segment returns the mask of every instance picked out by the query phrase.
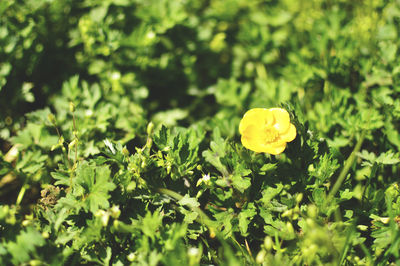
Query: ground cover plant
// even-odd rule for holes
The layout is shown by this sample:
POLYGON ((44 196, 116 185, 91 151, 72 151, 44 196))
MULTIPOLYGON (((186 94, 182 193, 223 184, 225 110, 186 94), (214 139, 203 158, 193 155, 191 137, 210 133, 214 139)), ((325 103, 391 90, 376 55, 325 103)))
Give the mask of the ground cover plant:
POLYGON ((0 5, 0 265, 368 265, 398 265, 400 261, 400 190, 399 186, 400 110, 400 1, 290 0, 208 0, 148 0, 4 0, 0 5), (290 117, 261 120, 269 115, 262 113, 272 107, 290 117))

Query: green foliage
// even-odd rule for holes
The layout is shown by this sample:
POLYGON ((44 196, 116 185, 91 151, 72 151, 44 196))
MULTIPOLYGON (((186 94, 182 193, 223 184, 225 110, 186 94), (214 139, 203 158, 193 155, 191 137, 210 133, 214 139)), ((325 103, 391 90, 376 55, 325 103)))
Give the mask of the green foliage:
POLYGON ((41 0, 0 1, 0 172, 0 265, 82 265, 204 265, 373 265, 400 264, 400 191, 398 178, 400 171, 400 86, 399 36, 400 1, 359 1, 286 0, 278 1, 213 0, 207 1, 183 0, 178 1, 76 0, 45 1, 41 0), (279 106, 288 110, 298 134, 281 155, 258 154, 243 148, 238 128, 241 117, 250 108, 279 106))

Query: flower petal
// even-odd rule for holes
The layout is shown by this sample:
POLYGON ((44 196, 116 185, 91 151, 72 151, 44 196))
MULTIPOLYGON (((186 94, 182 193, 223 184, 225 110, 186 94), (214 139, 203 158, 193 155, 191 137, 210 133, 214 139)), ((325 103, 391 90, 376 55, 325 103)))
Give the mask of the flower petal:
POLYGON ((285 131, 285 133, 280 135, 280 139, 284 140, 286 142, 290 142, 295 139, 295 138, 297 134, 295 126, 292 124, 291 123, 288 129, 286 133, 285 131))
POLYGON ((255 120, 258 120, 258 110, 254 109, 251 109, 245 113, 239 125, 239 132, 242 136, 247 127, 253 124, 255 120))
POLYGON ((275 120, 273 115, 271 111, 267 109, 263 108, 253 108, 246 112, 240 122, 239 127, 239 132, 242 136, 247 127, 251 125, 256 125, 259 127, 263 127, 264 125, 271 126, 272 126, 275 120))
POLYGON ((243 146, 250 150, 257 152, 263 152, 262 146, 261 148, 258 142, 253 139, 243 136, 242 135, 241 141, 243 145, 243 146))
POLYGON ((265 145, 265 146, 262 152, 271 153, 269 154, 276 155, 281 153, 285 150, 286 146, 286 143, 282 143, 284 144, 278 146, 272 145, 265 145))
POLYGON ((265 132, 264 127, 259 126, 254 124, 250 124, 252 125, 247 126, 245 130, 243 132, 241 140, 243 145, 247 148, 256 152, 263 152, 263 149, 265 149, 265 132))
POLYGON ((269 109, 263 109, 262 113, 261 113, 263 118, 263 122, 266 127, 272 127, 275 122, 276 121, 272 111, 269 109))
POLYGON ((265 135, 265 133, 262 127, 259 127, 253 124, 248 126, 247 126, 243 133, 243 137, 244 137, 252 141, 254 141, 260 143, 264 143, 265 135))
POLYGON ((274 128, 280 133, 284 133, 289 129, 290 123, 290 118, 289 113, 285 110, 281 108, 270 108, 272 109, 268 109, 273 113, 275 120, 274 128))

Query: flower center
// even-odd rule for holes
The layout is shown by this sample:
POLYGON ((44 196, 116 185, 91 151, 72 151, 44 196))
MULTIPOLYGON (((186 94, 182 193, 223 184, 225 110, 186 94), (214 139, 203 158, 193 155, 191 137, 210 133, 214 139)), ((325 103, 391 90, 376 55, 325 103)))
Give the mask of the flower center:
POLYGON ((265 131, 265 142, 267 143, 271 143, 275 141, 278 137, 279 135, 278 131, 274 128, 267 128, 265 131))

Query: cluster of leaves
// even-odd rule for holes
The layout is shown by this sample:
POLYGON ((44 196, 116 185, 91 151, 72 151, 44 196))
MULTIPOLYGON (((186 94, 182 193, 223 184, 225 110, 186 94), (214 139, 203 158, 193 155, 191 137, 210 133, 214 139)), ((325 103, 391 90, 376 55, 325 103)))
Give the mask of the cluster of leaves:
POLYGON ((400 1, 361 1, 286 0, 278 1, 215 0, 203 1, 49 0, 10 1, 0 2, 0 80, 0 210, 0 264, 86 264, 197 265, 201 264, 244 265, 248 264, 319 265, 351 264, 355 265, 400 263, 400 191, 398 178, 400 166, 400 67, 400 1), (274 107, 279 105, 288 111, 297 129, 297 137, 280 156, 257 154, 242 147, 237 127, 244 112, 252 107, 274 107))

